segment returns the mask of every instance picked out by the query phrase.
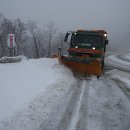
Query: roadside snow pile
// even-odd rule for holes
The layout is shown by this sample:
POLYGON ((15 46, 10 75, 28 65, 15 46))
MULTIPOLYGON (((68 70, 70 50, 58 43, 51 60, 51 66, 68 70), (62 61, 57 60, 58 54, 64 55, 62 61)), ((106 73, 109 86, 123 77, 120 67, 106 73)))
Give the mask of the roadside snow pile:
POLYGON ((0 122, 3 121, 11 116, 17 111, 25 106, 34 98, 42 92, 46 98, 46 96, 50 93, 46 93, 46 89, 47 91, 51 85, 56 82, 61 81, 61 79, 66 81, 70 83, 71 82, 73 82, 73 76, 71 72, 66 68, 60 66, 56 59, 41 58, 43 59, 38 59, 22 60, 21 62, 10 64, 0 64, 0 122))
POLYGON ((129 54, 125 56, 125 58, 130 60, 130 54, 129 54))
POLYGON ((120 69, 127 71, 130 71, 130 54, 114 54, 116 55, 111 55, 105 58, 105 64, 108 66, 110 66, 120 69))
POLYGON ((25 57, 23 56, 17 56, 13 57, 3 57, 0 59, 0 63, 10 63, 19 62, 23 59, 25 59, 25 57))
POLYGON ((126 62, 125 57, 128 57, 128 55, 123 55, 115 54, 117 55, 112 55, 106 58, 106 62, 108 60, 112 60, 116 62, 117 62, 117 65, 119 63, 123 65, 130 65, 130 62, 127 61, 126 62))

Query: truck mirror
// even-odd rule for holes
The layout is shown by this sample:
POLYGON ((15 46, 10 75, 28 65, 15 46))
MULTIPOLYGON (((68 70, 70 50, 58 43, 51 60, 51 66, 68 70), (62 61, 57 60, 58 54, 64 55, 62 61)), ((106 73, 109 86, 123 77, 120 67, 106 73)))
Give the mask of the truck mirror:
POLYGON ((69 34, 67 32, 64 39, 64 42, 68 42, 67 41, 69 34))

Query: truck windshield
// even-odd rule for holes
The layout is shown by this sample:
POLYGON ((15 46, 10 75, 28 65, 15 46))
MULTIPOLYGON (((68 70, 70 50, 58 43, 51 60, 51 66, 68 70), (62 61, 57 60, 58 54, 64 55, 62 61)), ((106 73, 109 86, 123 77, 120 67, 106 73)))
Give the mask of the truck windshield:
POLYGON ((84 46, 88 47, 86 46, 90 47, 88 46, 93 47, 101 47, 102 45, 102 41, 103 43, 102 37, 97 35, 92 35, 88 34, 90 35, 84 34, 75 34, 77 35, 73 34, 71 40, 71 45, 73 46, 77 45, 85 47, 84 46))

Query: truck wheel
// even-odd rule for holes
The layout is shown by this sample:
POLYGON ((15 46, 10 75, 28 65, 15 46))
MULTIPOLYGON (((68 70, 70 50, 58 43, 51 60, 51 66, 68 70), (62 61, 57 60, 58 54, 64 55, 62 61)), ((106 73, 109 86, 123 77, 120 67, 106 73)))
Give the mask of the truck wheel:
POLYGON ((101 68, 103 71, 104 67, 104 58, 103 56, 101 68))
POLYGON ((100 77, 100 75, 98 75, 97 78, 98 80, 100 77))

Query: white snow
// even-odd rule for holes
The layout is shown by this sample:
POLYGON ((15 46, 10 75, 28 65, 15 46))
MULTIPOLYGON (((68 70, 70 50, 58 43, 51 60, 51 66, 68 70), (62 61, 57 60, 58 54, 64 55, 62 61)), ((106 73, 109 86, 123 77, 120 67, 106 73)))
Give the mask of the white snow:
MULTIPOLYGON (((116 57, 120 54, 116 54, 118 55, 114 55, 107 57, 109 58, 105 58, 107 59, 105 60, 110 59, 117 63, 124 65, 128 65, 129 67, 130 63, 130 62, 124 61, 116 57)), ((128 55, 124 55, 127 57, 128 57, 128 55)))
POLYGON ((125 87, 126 85, 129 90, 130 88, 130 75, 128 73, 127 76, 123 74, 123 73, 119 75, 119 72, 116 73, 111 75, 111 78, 116 79, 123 82, 125 85, 125 87))
POLYGON ((23 104, 27 103, 34 97, 42 91, 42 92, 46 91, 46 90, 50 84, 52 84, 58 80, 59 80, 64 77, 65 78, 64 74, 67 73, 67 68, 65 73, 63 69, 58 69, 61 67, 59 66, 57 67, 58 62, 54 59, 50 59, 44 58, 43 59, 33 60, 23 60, 23 61, 18 63, 14 63, 0 64, 0 121, 1 121, 9 116, 10 116, 16 111, 23 106, 23 104))
POLYGON ((116 55, 111 55, 105 58, 105 63, 107 66, 111 66, 116 68, 128 71, 130 71, 130 63, 129 58, 130 54, 114 54, 116 55), (125 60, 123 60, 119 58, 120 56, 124 59, 125 60))
POLYGON ((81 94, 79 98, 79 103, 78 101, 77 105, 74 115, 72 119, 69 127, 70 127, 69 130, 75 130, 76 129, 76 125, 78 122, 80 110, 82 104, 83 96, 85 90, 86 84, 84 81, 81 86, 82 87, 81 94))
POLYGON ((130 54, 115 54, 107 57, 105 61, 106 66, 111 66, 110 70, 107 70, 103 76, 99 80, 94 77, 90 79, 76 79, 73 74, 68 68, 64 66, 59 64, 57 59, 42 58, 40 59, 32 59, 28 60, 24 58, 21 62, 13 63, 5 63, 0 64, 0 129, 5 130, 58 130, 56 129, 69 130, 83 129, 92 130, 101 130, 109 129, 113 130, 120 129, 130 129, 130 103, 129 105, 130 97, 130 73, 125 71, 130 70, 130 65, 129 58, 130 54), (118 71, 118 68, 123 69, 118 71))
POLYGON ((130 59, 130 54, 128 54, 124 57, 127 59, 130 59))

